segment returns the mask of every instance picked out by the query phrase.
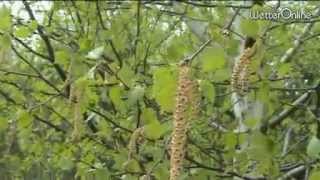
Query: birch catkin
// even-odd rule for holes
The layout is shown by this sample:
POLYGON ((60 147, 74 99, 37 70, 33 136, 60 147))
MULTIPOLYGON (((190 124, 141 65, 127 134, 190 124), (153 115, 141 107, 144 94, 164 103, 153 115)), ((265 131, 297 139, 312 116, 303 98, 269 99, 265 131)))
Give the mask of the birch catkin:
POLYGON ((130 140, 128 146, 129 151, 128 156, 128 160, 132 159, 133 155, 137 153, 136 150, 137 146, 137 142, 140 136, 143 136, 144 130, 144 128, 142 127, 138 128, 132 133, 132 134, 130 138, 130 140))
POLYGON ((176 99, 176 103, 173 120, 173 124, 174 128, 172 133, 171 146, 170 172, 170 180, 177 180, 181 172, 184 158, 188 126, 188 120, 198 111, 196 105, 198 105, 195 100, 195 87, 196 89, 195 83, 191 80, 190 67, 184 64, 179 67, 180 69, 179 75, 177 92, 176 99))
POLYGON ((255 48, 253 47, 251 48, 247 48, 245 49, 237 62, 235 62, 232 73, 231 83, 232 91, 242 96, 246 94, 248 92, 249 88, 249 81, 250 71, 249 67, 251 62, 251 59, 255 52, 255 48))
POLYGON ((83 87, 79 87, 75 85, 74 84, 71 88, 70 99, 70 103, 72 112, 73 126, 73 131, 71 137, 72 141, 79 141, 81 137, 82 119, 81 105, 81 101, 83 94, 83 87))

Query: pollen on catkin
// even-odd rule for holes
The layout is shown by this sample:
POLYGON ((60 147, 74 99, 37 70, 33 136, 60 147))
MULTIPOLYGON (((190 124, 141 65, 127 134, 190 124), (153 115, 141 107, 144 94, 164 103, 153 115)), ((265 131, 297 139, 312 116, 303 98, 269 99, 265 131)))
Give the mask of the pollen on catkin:
POLYGON ((251 59, 255 52, 254 47, 250 48, 246 48, 241 55, 239 60, 235 62, 232 73, 231 82, 232 91, 236 93, 241 96, 245 95, 248 91, 249 89, 249 85, 250 67, 251 59))
POLYGON ((70 98, 70 102, 72 114, 73 124, 73 131, 71 136, 71 140, 74 141, 79 141, 81 137, 81 131, 80 133, 82 126, 82 120, 81 105, 81 101, 83 93, 83 89, 82 87, 72 86, 71 89, 70 98))
POLYGON ((129 151, 128 152, 128 160, 132 159, 133 155, 137 153, 136 151, 137 149, 137 142, 139 138, 139 137, 143 136, 144 130, 144 128, 142 127, 138 128, 132 133, 132 134, 130 138, 130 140, 128 146, 129 151))
POLYGON ((171 139, 171 148, 170 171, 170 180, 177 180, 181 172, 185 153, 185 149, 187 137, 188 125, 188 120, 194 115, 198 112, 198 105, 198 101, 195 100, 196 88, 197 88, 194 82, 191 77, 191 72, 190 74, 191 68, 187 65, 184 64, 179 67, 178 85, 176 97, 176 104, 174 113, 173 118, 173 126, 174 126, 171 139))

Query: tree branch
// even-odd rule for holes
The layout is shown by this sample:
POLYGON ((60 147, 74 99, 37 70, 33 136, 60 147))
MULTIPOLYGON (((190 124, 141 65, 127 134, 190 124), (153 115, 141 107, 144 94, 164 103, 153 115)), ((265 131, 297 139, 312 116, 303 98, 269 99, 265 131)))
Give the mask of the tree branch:
MULTIPOLYGON (((62 68, 57 64, 55 62, 55 56, 53 46, 51 45, 49 37, 46 35, 43 29, 43 26, 39 25, 37 26, 37 30, 41 38, 44 42, 46 46, 48 53, 49 56, 49 60, 54 67, 58 73, 61 79, 64 81, 66 80, 66 75, 62 68)), ((27 11, 31 20, 36 21, 35 17, 32 11, 32 10, 29 5, 25 0, 23 0, 23 5, 24 3, 25 8, 27 11)))
POLYGON ((200 46, 200 47, 195 53, 188 57, 181 61, 183 62, 180 63, 187 63, 191 64, 192 60, 196 57, 204 50, 207 45, 211 43, 212 40, 210 39, 208 40, 200 46))
POLYGON ((60 94, 63 95, 63 93, 52 83, 43 76, 39 70, 23 57, 14 47, 15 46, 11 46, 12 49, 19 58, 29 66, 32 70, 36 72, 37 75, 38 73, 39 78, 42 80, 56 91, 60 94))
POLYGON ((92 108, 89 108, 87 109, 94 113, 100 116, 107 121, 113 125, 113 126, 123 130, 130 133, 133 133, 133 131, 127 128, 123 127, 110 119, 110 118, 105 115, 97 110, 92 108))
POLYGON ((39 75, 37 75, 25 73, 20 72, 10 71, 3 69, 0 68, 0 71, 5 73, 3 74, 5 75, 14 74, 15 75, 28 77, 35 78, 40 78, 39 75))
POLYGON ((270 128, 274 128, 281 123, 284 119, 290 115, 296 110, 297 110, 297 106, 301 105, 309 98, 312 91, 309 91, 303 94, 293 102, 291 107, 284 110, 277 115, 275 116, 269 120, 269 126, 270 128))
POLYGON ((228 4, 215 4, 203 3, 199 3, 195 1, 182 1, 182 3, 183 3, 194 6, 199 7, 210 8, 221 7, 232 8, 236 8, 249 9, 253 6, 236 5, 228 4))
MULTIPOLYGON (((313 22, 306 24, 304 28, 302 33, 300 35, 294 42, 294 43, 293 47, 289 48, 283 56, 281 57, 280 62, 283 63, 290 61, 292 57, 296 54, 299 48, 300 48, 304 41, 303 40, 307 34, 308 34, 315 23, 316 22, 313 22)), ((320 7, 318 7, 315 13, 316 16, 320 15, 320 7)))

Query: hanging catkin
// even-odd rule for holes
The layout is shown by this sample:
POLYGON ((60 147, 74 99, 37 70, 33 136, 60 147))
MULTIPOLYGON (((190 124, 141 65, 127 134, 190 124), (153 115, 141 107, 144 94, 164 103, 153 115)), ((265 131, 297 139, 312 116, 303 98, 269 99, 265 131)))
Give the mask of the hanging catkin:
POLYGON ((137 152, 136 153, 137 147, 137 142, 139 138, 139 137, 143 136, 144 130, 144 128, 142 127, 138 128, 132 133, 132 134, 130 138, 130 140, 128 146, 129 153, 128 154, 128 160, 132 159, 132 158, 137 152))
POLYGON ((81 101, 83 94, 83 87, 75 86, 77 85, 72 85, 71 89, 70 98, 70 103, 72 112, 73 126, 73 131, 71 137, 72 141, 76 141, 75 142, 79 141, 81 137, 82 119, 81 105, 81 101))
POLYGON ((199 85, 197 81, 192 81, 192 85, 191 89, 190 94, 191 117, 193 119, 197 118, 197 117, 200 112, 200 102, 201 98, 199 92, 199 85))
POLYGON ((170 172, 170 180, 177 180, 181 172, 184 158, 188 126, 188 120, 194 116, 198 110, 198 101, 195 100, 196 96, 196 87, 195 82, 191 80, 191 75, 190 71, 191 71, 190 67, 186 64, 182 64, 179 68, 180 72, 179 71, 178 85, 176 99, 176 104, 173 119, 173 124, 174 128, 172 133, 171 146, 170 172))
POLYGON ((250 71, 249 67, 251 62, 251 59, 255 52, 255 47, 250 48, 250 47, 244 50, 240 58, 237 62, 235 62, 232 73, 231 83, 232 91, 236 93, 241 96, 245 95, 248 92, 249 88, 249 81, 250 71))
POLYGON ((231 100, 233 104, 233 109, 235 116, 238 121, 238 126, 235 132, 246 132, 248 129, 244 123, 245 118, 246 120, 245 114, 247 113, 248 109, 248 97, 246 96, 247 92, 248 94, 249 88, 250 66, 252 57, 253 57, 256 52, 256 46, 255 39, 248 37, 244 43, 244 49, 241 54, 240 56, 235 62, 232 73, 231 82, 231 87, 232 91, 231 100))

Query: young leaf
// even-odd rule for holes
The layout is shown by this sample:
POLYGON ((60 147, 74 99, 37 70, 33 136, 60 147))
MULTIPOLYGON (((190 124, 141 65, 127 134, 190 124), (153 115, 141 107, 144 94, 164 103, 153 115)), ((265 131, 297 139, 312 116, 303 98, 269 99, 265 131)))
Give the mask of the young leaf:
POLYGON ((320 151, 320 140, 315 136, 313 136, 310 141, 307 147, 307 154, 311 157, 319 157, 320 153, 319 155, 320 151))
POLYGON ((218 69, 220 69, 224 67, 225 63, 225 54, 223 48, 219 46, 215 46, 217 47, 210 48, 206 48, 199 58, 201 58, 202 70, 205 72, 212 72, 218 69))
POLYGON ((155 139, 159 139, 166 131, 166 127, 165 126, 160 124, 159 122, 155 122, 150 124, 149 124, 144 127, 144 132, 147 138, 157 140, 155 139))
POLYGON ((6 32, 10 31, 12 23, 12 17, 11 19, 10 9, 3 7, 0 10, 0 30, 6 32))
POLYGON ((215 98, 215 90, 213 84, 206 80, 202 80, 204 81, 201 81, 200 85, 200 89, 205 98, 209 100, 209 102, 213 103, 215 98))
POLYGON ((110 89, 109 95, 111 100, 114 104, 116 108, 117 109, 121 111, 123 111, 125 107, 125 105, 122 99, 122 91, 120 87, 119 86, 115 86, 110 89))
POLYGON ((176 74, 172 69, 166 68, 159 68, 154 72, 153 81, 153 95, 160 106, 162 111, 172 112, 174 105, 174 98, 176 94, 176 84, 177 79, 176 74))
POLYGON ((155 111, 154 110, 150 108, 147 108, 143 110, 141 118, 144 123, 145 124, 149 124, 158 122, 155 111))
POLYGON ((249 19, 243 19, 241 22, 240 26, 242 33, 243 33, 248 36, 255 37, 256 37, 259 31, 259 26, 258 21, 254 21, 249 19))
POLYGON ((27 27, 21 26, 23 27, 20 27, 16 30, 14 34, 15 34, 16 37, 21 38, 25 38, 27 37, 32 33, 28 27, 27 27))
POLYGON ((144 94, 145 89, 143 87, 139 86, 135 86, 132 90, 131 89, 128 95, 128 103, 130 106, 135 105, 138 101, 142 99, 144 94))
POLYGON ((86 58, 92 59, 96 59, 94 60, 101 58, 102 54, 103 56, 104 50, 104 46, 99 46, 101 47, 98 47, 94 49, 87 54, 86 58))
POLYGON ((309 180, 319 180, 320 178, 320 171, 315 171, 317 172, 312 172, 312 173, 309 178, 309 180))

